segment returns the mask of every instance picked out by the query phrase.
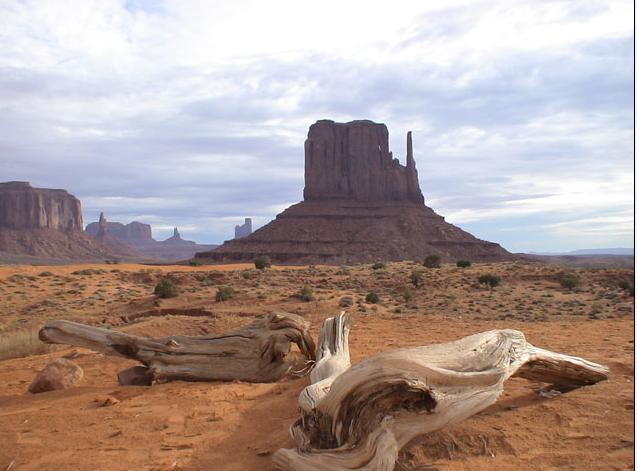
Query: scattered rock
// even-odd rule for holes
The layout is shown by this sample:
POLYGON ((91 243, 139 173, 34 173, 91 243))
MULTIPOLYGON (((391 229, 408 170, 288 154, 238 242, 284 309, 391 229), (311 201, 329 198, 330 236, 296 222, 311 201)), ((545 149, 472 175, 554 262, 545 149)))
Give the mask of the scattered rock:
POLYGON ((558 396, 561 395, 561 392, 557 390, 553 389, 545 390, 547 389, 543 389, 539 391, 538 390, 538 395, 543 398, 550 399, 558 396))
POLYGON ((153 376, 151 370, 144 366, 134 366, 118 373, 118 381, 121 386, 152 386, 153 376))
POLYGON ((66 389, 74 385, 83 378, 83 371, 79 366, 72 362, 63 358, 59 358, 50 363, 42 370, 38 373, 29 388, 29 392, 34 393, 40 393, 55 390, 66 389))
POLYGON ((107 407, 115 405, 119 403, 120 401, 116 398, 112 396, 102 396, 104 397, 99 397, 94 400, 93 402, 98 403, 96 404, 100 407, 107 407))

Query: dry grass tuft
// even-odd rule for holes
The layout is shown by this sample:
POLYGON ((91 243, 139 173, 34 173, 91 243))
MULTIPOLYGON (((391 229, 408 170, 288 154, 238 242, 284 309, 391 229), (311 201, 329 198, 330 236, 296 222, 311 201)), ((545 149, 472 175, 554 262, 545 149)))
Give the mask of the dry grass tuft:
POLYGON ((15 358, 19 358, 51 352, 52 346, 44 343, 39 340, 38 333, 38 329, 31 329, 22 331, 0 334, 0 360, 5 360, 15 358))

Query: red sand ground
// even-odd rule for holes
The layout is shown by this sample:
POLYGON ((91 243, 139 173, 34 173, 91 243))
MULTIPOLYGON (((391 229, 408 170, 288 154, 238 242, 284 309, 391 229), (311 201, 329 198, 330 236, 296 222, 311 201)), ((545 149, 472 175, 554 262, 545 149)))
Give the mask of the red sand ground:
MULTIPOLYGON (((404 450, 396 470, 469 470, 634 469, 634 316, 614 309, 632 302, 615 293, 598 272, 580 271, 584 283, 580 292, 565 294, 545 277, 545 266, 524 266, 493 293, 459 283, 467 273, 448 268, 428 276, 443 280, 415 294, 412 306, 394 312, 401 301, 389 301, 376 311, 351 309, 354 322, 350 338, 352 362, 387 349, 449 341, 473 333, 498 328, 520 329, 532 344, 609 365, 611 372, 610 380, 544 400, 536 394, 544 385, 514 378, 506 383, 505 393, 495 405, 460 424, 432 434, 404 450), (601 318, 591 319, 580 315, 556 316, 545 319, 545 312, 539 310, 532 319, 518 309, 520 296, 534 301, 551 291, 550 302, 594 302, 586 297, 607 289, 611 302, 601 305, 601 318), (442 293, 455 293, 454 305, 440 304, 442 293), (481 308, 469 311, 465 298, 479 301, 481 308), (503 319, 497 313, 509 310, 517 315, 503 319)), ((145 387, 119 387, 115 374, 135 362, 106 356, 83 349, 62 347, 50 354, 0 361, 0 470, 272 470, 270 454, 280 447, 292 446, 286 430, 297 417, 296 398, 309 379, 290 379, 274 384, 176 382, 145 387), (59 355, 69 357, 83 368, 86 375, 79 385, 68 390, 32 395, 25 391, 38 370, 59 355)), ((337 287, 337 268, 320 268, 318 273, 270 271, 255 289, 249 282, 230 304, 214 304, 186 294, 161 305, 206 307, 229 315, 213 318, 174 316, 149 318, 121 329, 143 335, 220 333, 250 321, 250 316, 274 308, 303 313, 312 323, 315 337, 322 319, 336 311, 339 296, 349 292, 337 287), (286 289, 293 292, 301 281, 325 286, 316 303, 304 303, 279 296, 286 289), (258 290, 261 305, 254 301, 258 290)), ((375 283, 369 267, 352 269, 350 276, 365 283, 375 283)), ((14 295, 11 314, 3 305, 10 332, 21 305, 19 295, 14 295)), ((15 273, 27 273, 32 267, 0 268, 0 281, 15 273)), ((78 266, 48 268, 64 277, 78 266)), ((29 297, 28 288, 17 283, 3 292, 23 291, 29 297)), ((202 267, 169 268, 173 271, 202 271, 202 267)), ((508 269, 497 264, 487 268, 506 274, 508 269)), ((240 272, 226 281, 239 285, 241 279, 240 272)), ((90 285, 111 275, 105 274, 85 282, 90 285)), ((138 270, 138 266, 117 266, 122 271, 138 270)), ((47 313, 34 313, 41 322, 47 313)), ((82 312, 73 312, 75 319, 82 319, 82 312)), ((47 288, 37 279, 40 291, 47 288)), ((131 310, 139 305, 130 299, 131 310)), ((98 303, 95 309, 109 310, 98 303)))

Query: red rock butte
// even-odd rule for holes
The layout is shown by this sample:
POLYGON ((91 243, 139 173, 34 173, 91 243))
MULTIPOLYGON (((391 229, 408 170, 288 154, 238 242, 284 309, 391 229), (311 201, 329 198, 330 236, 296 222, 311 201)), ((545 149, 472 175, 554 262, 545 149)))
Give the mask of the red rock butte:
POLYGON ((34 188, 27 182, 0 182, 0 253, 59 259, 76 259, 91 260, 114 256, 112 251, 101 243, 92 240, 83 233, 82 213, 80 200, 66 191, 59 189, 34 188))
POLYGON ((429 254, 437 254, 446 260, 494 261, 512 259, 512 255, 496 243, 481 240, 449 223, 424 204, 413 154, 411 131, 407 135, 406 165, 402 165, 389 150, 389 134, 385 125, 366 120, 339 123, 329 120, 320 120, 310 127, 305 145, 305 178, 304 201, 289 207, 268 224, 244 238, 228 241, 213 251, 197 253, 197 258, 206 258, 218 262, 252 261, 258 255, 269 255, 274 262, 293 263, 323 263, 334 264, 370 262, 377 260, 420 260, 429 254))

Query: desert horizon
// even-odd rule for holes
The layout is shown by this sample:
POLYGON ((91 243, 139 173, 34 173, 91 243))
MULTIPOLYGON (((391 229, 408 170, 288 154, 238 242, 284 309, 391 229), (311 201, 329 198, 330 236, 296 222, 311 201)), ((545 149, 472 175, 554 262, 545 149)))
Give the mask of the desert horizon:
POLYGON ((635 467, 634 3, 623 0, 517 1, 498 0, 303 2, 167 0, 28 0, 0 5, 0 471, 332 471, 627 470, 635 467))

